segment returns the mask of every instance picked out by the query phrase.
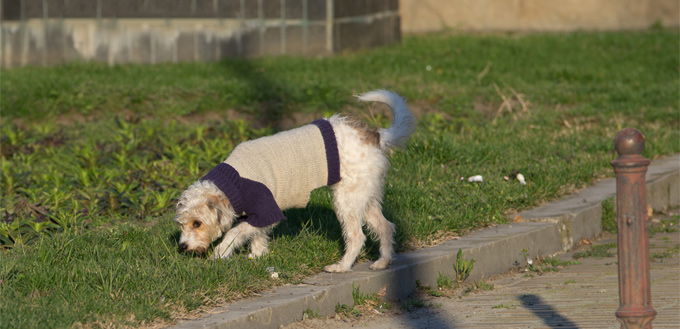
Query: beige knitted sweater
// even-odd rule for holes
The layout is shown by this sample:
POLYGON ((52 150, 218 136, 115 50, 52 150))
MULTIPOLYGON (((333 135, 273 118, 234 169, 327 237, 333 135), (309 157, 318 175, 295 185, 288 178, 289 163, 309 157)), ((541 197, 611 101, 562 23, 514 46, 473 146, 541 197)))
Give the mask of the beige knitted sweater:
POLYGON ((311 191, 322 186, 335 184, 339 179, 339 161, 336 161, 338 168, 331 168, 335 173, 331 173, 331 177, 337 174, 337 179, 329 178, 329 166, 327 158, 327 147, 328 139, 332 137, 332 142, 335 147, 335 155, 337 159, 337 146, 331 125, 325 120, 317 120, 312 124, 239 144, 224 162, 232 166, 242 177, 264 184, 271 192, 276 202, 281 210, 297 207, 305 207, 310 198, 311 191), (326 132, 326 141, 321 133, 330 129, 330 137, 326 132))

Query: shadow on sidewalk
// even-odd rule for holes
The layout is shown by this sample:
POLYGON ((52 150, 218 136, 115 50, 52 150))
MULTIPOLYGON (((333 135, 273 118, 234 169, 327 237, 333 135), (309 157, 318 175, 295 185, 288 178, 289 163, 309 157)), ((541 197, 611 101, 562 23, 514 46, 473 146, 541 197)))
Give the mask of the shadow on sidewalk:
POLYGON ((536 317, 540 318, 543 322, 543 323, 551 328, 579 328, 576 324, 560 314, 551 306, 543 301, 540 296, 527 294, 516 297, 520 302, 522 306, 532 311, 536 317))

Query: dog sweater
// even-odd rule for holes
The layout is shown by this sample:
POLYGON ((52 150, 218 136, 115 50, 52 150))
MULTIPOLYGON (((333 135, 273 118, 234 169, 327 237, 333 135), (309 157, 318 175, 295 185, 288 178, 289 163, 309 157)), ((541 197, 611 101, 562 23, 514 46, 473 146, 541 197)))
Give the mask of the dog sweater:
POLYGON ((242 143, 237 146, 223 163, 219 164, 201 179, 212 181, 228 198, 237 214, 245 217, 241 219, 256 227, 266 227, 286 218, 280 210, 297 207, 304 207, 309 202, 311 191, 322 186, 335 184, 340 181, 340 165, 336 138, 332 126, 327 120, 319 119, 308 125, 242 143))

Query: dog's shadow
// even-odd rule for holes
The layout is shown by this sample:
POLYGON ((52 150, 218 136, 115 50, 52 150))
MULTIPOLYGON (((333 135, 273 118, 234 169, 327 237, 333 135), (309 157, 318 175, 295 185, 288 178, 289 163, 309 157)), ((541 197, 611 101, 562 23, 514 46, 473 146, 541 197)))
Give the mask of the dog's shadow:
MULTIPOLYGON (((311 233, 320 235, 324 238, 337 243, 339 250, 344 250, 344 240, 341 225, 334 211, 330 205, 313 203, 304 208, 296 209, 290 209, 283 212, 287 219, 281 222, 274 230, 272 236, 272 241, 283 236, 297 236, 302 234, 311 233)), ((366 257, 374 260, 379 258, 379 241, 370 233, 364 223, 363 230, 367 237, 362 254, 366 257)), ((384 212, 385 217, 391 221, 391 214, 384 212)), ((398 233, 393 237, 398 240, 398 233)))

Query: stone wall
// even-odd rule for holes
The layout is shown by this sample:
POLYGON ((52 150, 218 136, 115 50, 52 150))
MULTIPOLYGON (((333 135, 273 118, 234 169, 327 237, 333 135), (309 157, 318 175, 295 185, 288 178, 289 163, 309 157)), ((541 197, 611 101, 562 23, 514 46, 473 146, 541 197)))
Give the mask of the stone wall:
POLYGON ((401 36, 398 0, 0 0, 0 46, 0 64, 4 67, 31 65, 48 65, 74 60, 92 60, 110 63, 148 63, 194 61, 213 61, 228 57, 254 57, 266 55, 326 55, 351 49, 366 48, 400 42, 401 36))
POLYGON ((438 31, 449 28, 466 31, 552 31, 644 29, 658 22, 665 26, 676 27, 680 26, 680 1, 676 0, 399 0, 399 4, 402 21, 402 32, 407 33, 414 33, 438 31))

